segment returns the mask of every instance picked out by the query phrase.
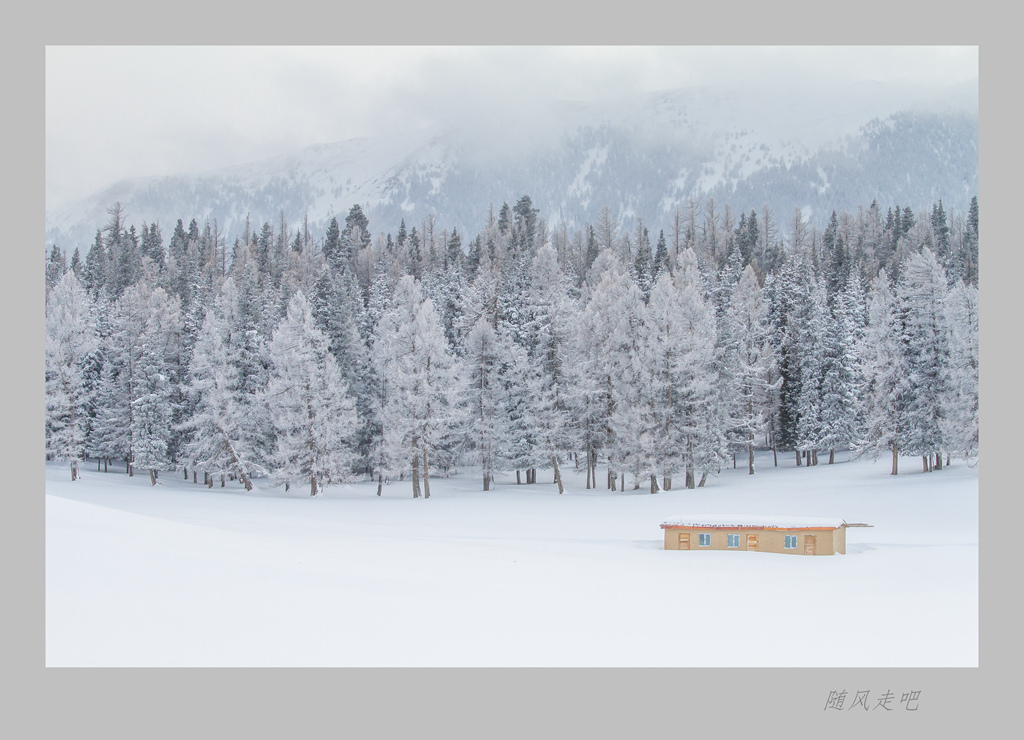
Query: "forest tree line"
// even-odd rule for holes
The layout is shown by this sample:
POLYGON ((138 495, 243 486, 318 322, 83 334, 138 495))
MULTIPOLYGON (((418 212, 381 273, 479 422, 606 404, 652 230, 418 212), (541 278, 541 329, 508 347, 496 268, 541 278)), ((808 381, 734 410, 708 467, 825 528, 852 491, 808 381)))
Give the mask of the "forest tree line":
POLYGON ((46 264, 46 450, 49 458, 69 462, 72 480, 86 460, 105 470, 117 461, 126 473, 180 470, 208 484, 267 476, 273 484, 308 485, 312 496, 327 484, 370 478, 378 484, 409 478, 414 496, 429 496, 429 477, 473 464, 486 491, 499 471, 515 471, 518 482, 536 483, 538 470, 550 470, 561 493, 561 467, 586 469, 587 486, 607 488, 697 486, 739 457, 753 475, 755 447, 795 455, 797 465, 817 465, 819 456, 848 448, 854 456, 891 454, 894 475, 901 455, 919 456, 925 472, 978 456, 978 198, 964 214, 947 213, 940 200, 928 213, 877 205, 832 215, 824 230, 810 225, 798 208, 783 225, 768 207, 738 215, 711 200, 677 209, 656 237, 640 219, 627 230, 607 206, 590 225, 549 227, 527 195, 488 213, 486 229, 469 240, 433 218, 374 237, 359 204, 319 236, 284 222, 249 228, 229 247, 216 224, 177 221, 167 242, 159 224, 129 225, 122 205, 114 204, 84 258, 51 245, 46 264))

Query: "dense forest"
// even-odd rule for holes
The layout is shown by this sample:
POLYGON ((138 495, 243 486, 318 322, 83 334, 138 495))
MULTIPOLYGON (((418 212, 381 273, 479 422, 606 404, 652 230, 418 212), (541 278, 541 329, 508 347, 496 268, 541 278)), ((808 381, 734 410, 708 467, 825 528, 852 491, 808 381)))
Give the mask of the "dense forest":
POLYGON ((624 228, 609 207, 580 229, 549 225, 526 194, 513 204, 488 209, 485 229, 469 238, 428 218, 374 234, 359 204, 318 235, 305 224, 254 224, 229 245, 214 224, 178 221, 167 238, 158 224, 131 224, 123 206, 114 203, 84 257, 52 245, 46 261, 46 455, 69 463, 72 480, 83 463, 126 474, 174 472, 212 487, 266 476, 275 485, 308 485, 313 496, 326 484, 372 478, 379 487, 408 479, 414 496, 430 496, 430 477, 474 465, 487 491, 497 471, 514 471, 519 483, 537 483, 540 470, 561 489, 565 466, 586 472, 587 488, 694 488, 726 466, 742 465, 754 474, 754 448, 795 456, 797 466, 833 462, 837 448, 870 458, 891 454, 894 475, 901 455, 918 457, 924 471, 939 470, 955 458, 975 462, 978 452, 978 198, 965 213, 947 212, 940 200, 927 212, 876 203, 833 215, 823 230, 808 224, 798 208, 781 220, 768 207, 738 214, 711 199, 676 210, 668 223, 624 228))

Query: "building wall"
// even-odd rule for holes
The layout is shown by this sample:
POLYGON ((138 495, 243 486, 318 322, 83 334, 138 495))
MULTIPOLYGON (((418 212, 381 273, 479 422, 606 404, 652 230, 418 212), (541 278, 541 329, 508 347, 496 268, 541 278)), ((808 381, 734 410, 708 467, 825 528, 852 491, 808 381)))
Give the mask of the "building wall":
POLYGON ((747 535, 757 534, 757 551, 804 555, 807 534, 815 537, 815 555, 832 555, 838 552, 845 555, 845 526, 835 530, 796 530, 704 528, 665 528, 665 550, 678 550, 679 533, 689 533, 690 550, 747 550, 747 535), (740 544, 739 548, 728 548, 727 543, 727 534, 740 534, 740 544), (699 547, 698 533, 711 533, 711 543, 710 547, 699 547), (793 549, 785 549, 785 535, 797 535, 797 547, 793 549))

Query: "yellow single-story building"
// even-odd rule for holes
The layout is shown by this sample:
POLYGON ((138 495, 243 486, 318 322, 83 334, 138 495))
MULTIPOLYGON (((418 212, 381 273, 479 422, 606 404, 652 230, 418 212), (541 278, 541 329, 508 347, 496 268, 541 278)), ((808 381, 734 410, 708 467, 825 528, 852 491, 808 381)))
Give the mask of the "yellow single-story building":
POLYGON ((846 526, 868 526, 866 525, 849 525, 842 519, 809 519, 768 516, 682 516, 671 518, 660 524, 665 533, 665 550, 735 550, 773 552, 787 554, 820 555, 846 554, 846 526))

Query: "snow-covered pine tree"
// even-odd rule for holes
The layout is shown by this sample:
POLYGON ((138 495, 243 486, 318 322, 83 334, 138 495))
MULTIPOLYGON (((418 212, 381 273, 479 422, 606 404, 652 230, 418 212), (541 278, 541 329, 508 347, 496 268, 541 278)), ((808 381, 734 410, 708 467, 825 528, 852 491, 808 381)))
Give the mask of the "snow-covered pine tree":
POLYGON ((531 467, 545 467, 550 460, 560 494, 564 491, 557 457, 571 447, 567 364, 571 353, 571 331, 576 322, 575 307, 568 298, 569 282, 559 266, 555 249, 546 243, 537 249, 531 264, 530 288, 528 293, 526 330, 530 363, 536 371, 533 376, 539 384, 532 392, 535 449, 537 459, 531 467))
POLYGON ((103 456, 124 458, 128 475, 134 475, 140 445, 147 447, 147 461, 154 463, 153 471, 169 463, 158 454, 162 439, 165 446, 170 434, 171 418, 166 417, 167 430, 154 428, 154 415, 172 411, 168 395, 172 391, 168 363, 177 351, 178 337, 181 331, 180 302, 161 288, 152 289, 147 283, 141 282, 126 289, 110 310, 109 329, 103 352, 106 360, 97 392, 97 414, 93 428, 95 450, 103 456), (135 420, 137 410, 145 410, 147 420, 135 420))
POLYGON ((412 472, 413 498, 420 497, 420 473, 422 465, 424 497, 429 497, 429 468, 431 456, 449 452, 457 423, 457 403, 462 392, 458 369, 445 339, 439 316, 430 299, 421 299, 420 287, 411 276, 404 276, 397 285, 392 307, 381 319, 375 339, 374 351, 381 366, 380 374, 385 392, 381 417, 383 427, 385 468, 394 473, 412 472))
POLYGON ((847 271, 846 283, 843 291, 836 296, 834 307, 827 310, 828 327, 823 337, 824 350, 821 389, 821 446, 830 450, 829 465, 834 463, 836 448, 852 445, 857 433, 858 390, 863 384, 861 362, 857 350, 863 334, 864 322, 860 278, 856 271, 847 271))
POLYGON ((892 453, 892 475, 898 474, 898 456, 905 441, 906 411, 909 390, 908 369, 903 338, 903 326, 887 275, 882 269, 871 285, 868 298, 868 321, 858 353, 864 364, 864 385, 860 393, 862 407, 860 413, 863 425, 858 439, 853 447, 854 457, 865 455, 876 460, 883 450, 892 453))
POLYGON ((947 394, 948 335, 944 303, 946 299, 947 285, 945 273, 932 251, 926 247, 918 254, 911 255, 904 266, 897 293, 897 298, 903 319, 909 385, 907 407, 905 452, 922 456, 924 471, 931 471, 934 465, 941 468, 941 455, 943 451, 943 399, 947 394))
POLYGON ((90 361, 98 346, 98 340, 92 324, 90 298, 72 271, 68 271, 54 284, 46 303, 46 339, 45 344, 46 388, 47 451, 52 459, 68 461, 72 480, 77 480, 79 461, 84 459, 86 451, 86 437, 89 427, 88 411, 92 397, 86 379, 90 361))
POLYGON ((376 321, 370 350, 373 372, 372 396, 374 416, 379 422, 371 447, 371 466, 376 472, 378 483, 377 495, 381 495, 384 479, 393 475, 404 475, 409 469, 408 440, 402 439, 409 428, 390 413, 397 402, 393 397, 397 392, 397 381, 401 372, 398 366, 400 358, 411 351, 412 342, 411 333, 413 319, 422 297, 419 284, 411 277, 400 279, 390 299, 382 293, 381 317, 376 321))
POLYGON ((277 445, 274 457, 274 479, 282 484, 309 481, 311 497, 326 484, 342 482, 350 478, 355 456, 352 445, 358 422, 354 401, 328 348, 327 338, 316 326, 305 295, 298 291, 289 303, 285 317, 274 332, 268 348, 271 369, 266 398, 277 432, 277 445))
POLYGON ((717 328, 714 309, 703 298, 704 291, 696 253, 688 247, 679 253, 675 274, 676 287, 680 294, 681 328, 688 338, 687 350, 681 362, 682 381, 678 387, 680 410, 679 423, 687 488, 702 487, 709 474, 718 470, 726 454, 726 420, 719 387, 720 375, 717 328))
POLYGON ((506 409, 508 391, 505 380, 511 360, 511 349, 507 340, 499 336, 486 316, 481 315, 466 338, 464 361, 467 381, 464 408, 470 422, 467 447, 473 458, 482 468, 483 490, 488 492, 494 474, 503 468, 509 457, 509 436, 506 409))
POLYGON ((255 427, 261 423, 269 423, 269 418, 253 419, 255 415, 263 410, 262 405, 255 405, 255 395, 245 392, 238 358, 243 352, 244 333, 237 330, 240 324, 237 308, 237 295, 233 278, 227 278, 214 304, 207 313, 194 350, 190 370, 189 394, 193 399, 193 413, 184 426, 193 433, 182 455, 188 466, 198 468, 215 475, 230 475, 237 477, 248 491, 252 489, 252 476, 266 474, 259 436, 254 434, 255 427))
POLYGON ((979 455, 979 388, 978 384, 979 332, 978 287, 958 281, 949 292, 946 299, 945 310, 948 329, 948 343, 949 359, 946 369, 947 374, 946 383, 948 390, 942 400, 944 408, 943 413, 944 447, 954 455, 971 463, 979 455))
POLYGON ((827 299, 824 285, 816 278, 808 264, 804 263, 801 268, 801 299, 796 308, 795 321, 790 325, 796 331, 796 341, 800 390, 796 405, 797 419, 796 426, 797 450, 804 452, 807 465, 817 465, 817 451, 823 445, 823 393, 822 384, 825 371, 825 335, 829 328, 827 299))
POLYGON ((749 264, 743 271, 729 304, 725 321, 734 345, 733 360, 735 364, 732 374, 733 385, 728 426, 733 430, 736 441, 745 446, 748 453, 748 474, 754 474, 754 448, 756 440, 767 430, 770 413, 771 393, 781 385, 776 377, 774 356, 768 338, 767 316, 768 308, 753 268, 749 264))
POLYGON ((657 477, 661 476, 663 489, 671 489, 673 476, 683 468, 682 449, 682 409, 680 405, 680 390, 686 381, 685 370, 683 365, 690 339, 683 331, 681 295, 667 269, 660 273, 651 290, 649 303, 644 311, 639 344, 637 375, 640 383, 636 416, 634 422, 641 424, 641 457, 646 463, 646 472, 651 478, 651 493, 658 491, 657 477))

